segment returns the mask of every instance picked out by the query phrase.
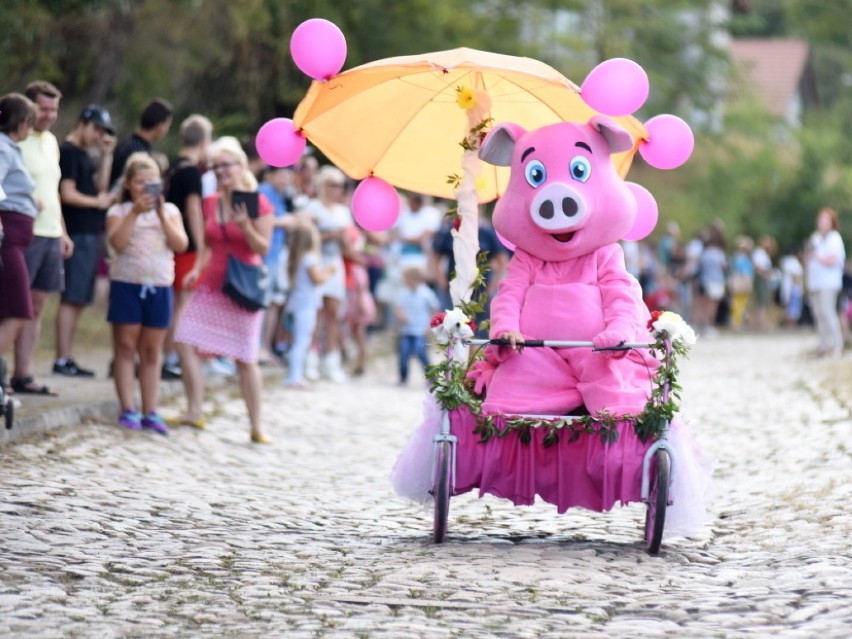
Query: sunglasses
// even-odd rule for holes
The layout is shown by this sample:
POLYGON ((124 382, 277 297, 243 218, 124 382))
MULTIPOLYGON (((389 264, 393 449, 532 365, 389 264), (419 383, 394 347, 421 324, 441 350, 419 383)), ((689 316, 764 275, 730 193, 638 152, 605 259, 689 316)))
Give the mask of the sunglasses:
POLYGON ((226 163, 222 163, 210 165, 210 170, 215 171, 223 170, 240 164, 237 162, 228 162, 226 163))

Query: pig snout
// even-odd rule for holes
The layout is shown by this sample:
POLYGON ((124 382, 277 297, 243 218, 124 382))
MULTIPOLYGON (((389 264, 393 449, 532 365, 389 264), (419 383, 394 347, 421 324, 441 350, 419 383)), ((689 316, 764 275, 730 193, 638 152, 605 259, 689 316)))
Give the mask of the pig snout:
POLYGON ((543 230, 550 232, 564 232, 580 225, 587 215, 586 203, 579 193, 564 184, 552 183, 536 194, 530 206, 530 214, 534 223, 543 230))

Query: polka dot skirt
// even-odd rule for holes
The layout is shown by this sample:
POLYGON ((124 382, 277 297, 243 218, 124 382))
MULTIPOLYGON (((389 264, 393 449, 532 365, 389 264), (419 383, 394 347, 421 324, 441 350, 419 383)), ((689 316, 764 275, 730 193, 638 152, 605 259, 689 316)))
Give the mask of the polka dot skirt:
POLYGON ((248 311, 240 307, 220 291, 208 287, 202 284, 193 294, 186 306, 178 324, 175 337, 175 341, 196 346, 202 353, 228 357, 243 362, 257 362, 263 315, 262 311, 248 311))

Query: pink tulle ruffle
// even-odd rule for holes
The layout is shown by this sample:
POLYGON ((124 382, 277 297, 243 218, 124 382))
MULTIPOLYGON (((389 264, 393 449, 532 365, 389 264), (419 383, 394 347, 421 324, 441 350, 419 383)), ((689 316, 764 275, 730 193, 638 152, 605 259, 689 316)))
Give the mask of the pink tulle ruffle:
MULTIPOLYGON (((618 441, 605 445, 597 435, 582 434, 573 442, 567 430, 555 445, 546 448, 543 443, 547 429, 532 429, 530 443, 523 443, 517 431, 480 444, 480 436, 475 432, 476 418, 465 408, 450 412, 452 432, 458 438, 455 495, 478 488, 480 495, 489 494, 510 500, 516 505, 532 505, 537 497, 555 505, 559 514, 574 506, 600 512, 609 510, 614 506, 640 501, 643 458, 649 444, 639 441, 630 422, 617 423, 618 441)), ((700 529, 706 518, 706 503, 709 493, 712 465, 694 441, 688 426, 677 418, 669 429, 668 440, 676 462, 671 493, 673 504, 667 509, 666 538, 693 534, 700 529)), ((440 429, 441 410, 433 398, 428 397, 424 405, 424 420, 400 455, 393 470, 392 479, 397 493, 420 503, 429 503, 432 478, 432 438, 440 429)), ((496 426, 503 427, 505 416, 494 416, 496 426)))

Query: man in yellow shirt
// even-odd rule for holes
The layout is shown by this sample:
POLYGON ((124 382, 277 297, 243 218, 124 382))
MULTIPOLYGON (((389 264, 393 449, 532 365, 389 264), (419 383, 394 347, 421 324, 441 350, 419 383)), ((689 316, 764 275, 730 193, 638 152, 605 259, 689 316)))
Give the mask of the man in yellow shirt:
POLYGON ((72 254, 74 245, 66 233, 59 196, 60 169, 59 164, 59 146, 56 138, 50 130, 57 118, 61 92, 48 81, 36 81, 29 84, 24 93, 37 105, 39 113, 31 135, 19 144, 22 151, 24 163, 35 183, 34 197, 38 211, 34 224, 34 237, 25 255, 29 274, 34 317, 26 323, 15 343, 15 368, 10 383, 15 393, 53 394, 46 386, 36 383, 31 373, 31 364, 40 334, 43 309, 50 294, 62 291, 64 286, 64 271, 63 260, 72 254))

